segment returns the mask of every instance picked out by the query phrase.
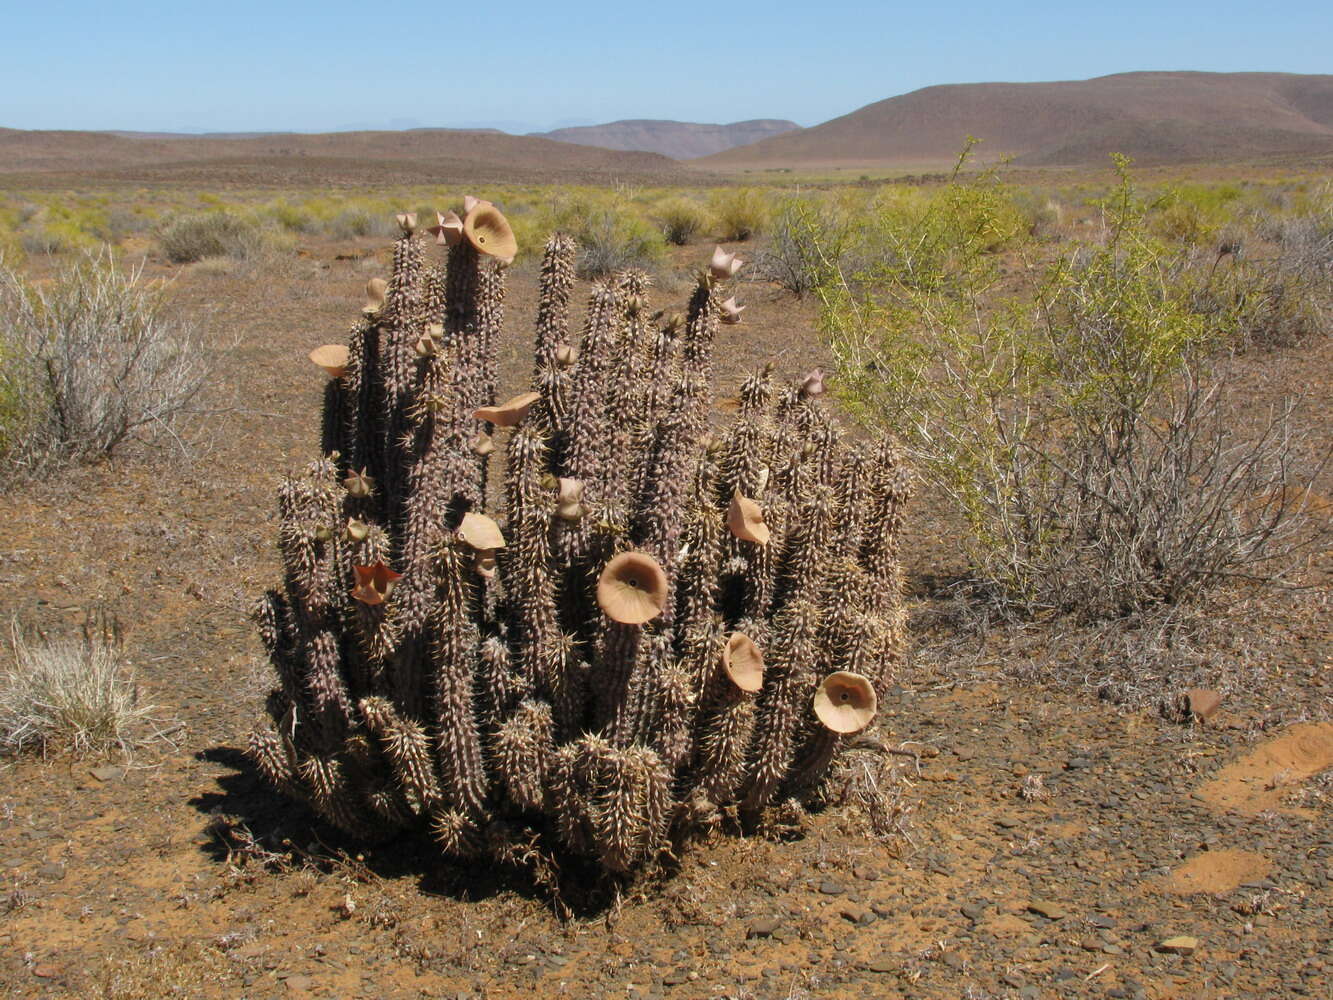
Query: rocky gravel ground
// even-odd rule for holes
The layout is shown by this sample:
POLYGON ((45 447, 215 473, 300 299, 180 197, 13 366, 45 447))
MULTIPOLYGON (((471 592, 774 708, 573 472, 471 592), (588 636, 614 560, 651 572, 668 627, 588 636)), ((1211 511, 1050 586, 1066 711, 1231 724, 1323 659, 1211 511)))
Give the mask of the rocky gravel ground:
MULTIPOLYGON (((1052 673, 1008 669, 1035 656, 1031 636, 991 635, 984 654, 959 660, 939 635, 937 599, 921 581, 940 573, 952 529, 928 496, 915 502, 908 559, 916 649, 912 665, 884 697, 876 730, 850 754, 827 809, 755 838, 721 830, 693 845, 674 866, 618 890, 590 888, 587 872, 564 870, 559 902, 518 872, 441 864, 430 845, 408 839, 370 847, 343 840, 264 788, 239 754, 264 684, 245 608, 276 575, 272 498, 278 472, 310 455, 319 383, 303 352, 347 327, 366 276, 385 264, 381 250, 313 247, 295 264, 265 275, 202 269, 179 273, 178 298, 206 329, 218 353, 208 445, 189 466, 137 459, 79 471, 11 493, 7 543, 0 547, 0 601, 23 621, 60 631, 99 605, 118 615, 160 734, 129 758, 25 757, 0 764, 0 995, 16 997, 718 998, 891 997, 1333 997, 1333 658, 1327 588, 1244 598, 1244 615, 1219 620, 1219 645, 1263 632, 1265 657, 1242 674, 1196 656, 1188 683, 1211 682, 1225 695, 1220 711, 1203 724, 1160 711, 1156 697, 1116 704, 1052 673)), ((793 375, 823 358, 810 326, 810 307, 757 284, 746 289, 746 325, 728 329, 717 369, 725 379, 772 355, 793 375)), ((515 381, 525 376, 534 276, 520 268, 511 291, 508 359, 515 381)), ((1303 370, 1302 357, 1276 357, 1265 371, 1303 370)), ((681 275, 703 250, 694 246, 673 263, 681 275)), ((681 297, 669 266, 660 295, 681 297)))
MULTIPOLYGON (((619 899, 585 899, 566 922, 514 872, 479 873, 437 865, 427 845, 409 842, 360 849, 282 809, 227 746, 169 755, 132 767, 26 761, 7 773, 1 864, 10 886, 0 929, 0 973, 9 995, 469 996, 702 997, 875 996, 1328 996, 1333 967, 1333 832, 1328 825, 1333 724, 1310 721, 1265 734, 1242 712, 1226 711, 1208 726, 1180 724, 1066 695, 942 684, 895 689, 886 700, 881 736, 903 751, 894 791, 909 812, 887 842, 871 836, 854 806, 837 806, 807 820, 795 840, 742 839, 722 834, 694 846, 673 875, 628 888, 619 899), (262 846, 245 846, 242 830, 254 832, 262 846)), ((855 768, 883 756, 869 749, 852 754, 855 768)))

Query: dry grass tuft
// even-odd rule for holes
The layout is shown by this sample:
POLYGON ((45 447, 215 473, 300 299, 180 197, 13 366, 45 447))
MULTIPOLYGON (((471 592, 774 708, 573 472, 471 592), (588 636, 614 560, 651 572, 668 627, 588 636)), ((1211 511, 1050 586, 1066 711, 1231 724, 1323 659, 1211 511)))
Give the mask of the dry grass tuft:
POLYGON ((51 640, 26 634, 15 621, 11 626, 12 665, 0 674, 0 752, 17 753, 34 747, 44 753, 54 749, 70 749, 79 754, 104 752, 115 748, 126 753, 138 742, 134 732, 147 719, 153 707, 141 704, 132 669, 125 661, 119 627, 103 619, 88 622, 78 640, 51 640))

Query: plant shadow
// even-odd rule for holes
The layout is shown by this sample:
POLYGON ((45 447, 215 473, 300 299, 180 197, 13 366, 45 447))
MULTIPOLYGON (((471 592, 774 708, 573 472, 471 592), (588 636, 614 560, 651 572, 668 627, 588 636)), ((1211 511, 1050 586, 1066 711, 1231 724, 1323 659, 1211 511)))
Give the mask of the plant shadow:
POLYGON ((546 904, 563 920, 593 920, 607 915, 617 906, 627 882, 603 871, 596 863, 552 850, 549 836, 539 838, 540 857, 531 865, 447 858, 425 830, 405 831, 374 843, 357 838, 327 823, 310 809, 272 790, 243 751, 231 746, 215 746, 199 752, 199 759, 232 769, 216 780, 222 791, 201 793, 189 800, 189 805, 212 818, 201 850, 216 864, 242 867, 255 863, 276 871, 313 867, 320 870, 351 869, 360 875, 381 880, 414 879, 421 894, 473 903, 509 894, 546 904))

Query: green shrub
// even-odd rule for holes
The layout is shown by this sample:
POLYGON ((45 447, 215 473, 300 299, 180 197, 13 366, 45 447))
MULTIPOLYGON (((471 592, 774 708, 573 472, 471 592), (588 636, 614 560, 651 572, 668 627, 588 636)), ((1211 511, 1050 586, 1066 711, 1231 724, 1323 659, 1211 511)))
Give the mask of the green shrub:
POLYGON ((1206 275, 1194 297, 1194 307, 1201 313, 1230 324, 1232 346, 1238 350, 1292 347, 1311 337, 1324 332, 1327 327, 1328 291, 1327 278, 1313 278, 1281 253, 1272 256, 1252 257, 1228 251, 1209 256, 1214 263, 1204 268, 1206 275))
MULTIPOLYGON (((647 268, 658 262, 664 253, 664 243, 659 231, 624 204, 620 198, 600 196, 594 193, 580 191, 572 194, 554 206, 547 224, 548 228, 564 232, 573 237, 579 246, 576 268, 580 277, 589 278, 603 277, 627 267, 647 268)), ((524 224, 524 232, 531 228, 530 224, 524 224)))
POLYGON ((1170 242, 1204 244, 1212 240, 1233 220, 1242 192, 1237 186, 1228 184, 1182 184, 1167 188, 1157 201, 1149 215, 1149 229, 1170 242))
POLYGON ((40 255, 56 254, 78 249, 93 249, 109 238, 112 230, 105 206, 95 200, 62 195, 48 199, 46 203, 29 207, 25 212, 21 237, 22 245, 28 253, 40 255))
POLYGON ((104 234, 101 238, 108 242, 118 242, 128 236, 146 232, 151 228, 151 220, 139 211, 128 206, 118 205, 108 209, 106 214, 107 222, 104 234))
POLYGON ((158 241, 164 255, 173 263, 189 263, 213 257, 226 257, 238 260, 252 260, 266 256, 279 244, 256 220, 222 211, 210 211, 171 217, 159 230, 158 241))
POLYGON ((833 345, 848 402, 865 420, 902 429, 924 473, 955 503, 970 530, 968 548, 975 580, 1004 609, 1032 614, 1052 610, 1094 618, 1115 617, 1152 604, 1185 600, 1217 581, 1277 565, 1293 536, 1292 505, 1269 501, 1249 520, 1233 515, 1240 500, 1287 495, 1292 453, 1283 414, 1253 440, 1237 439, 1228 406, 1226 371, 1212 352, 1229 337, 1235 318, 1225 311, 1205 315, 1196 308, 1185 254, 1153 240, 1127 175, 1102 207, 1110 223, 1109 240, 1065 253, 1034 270, 1030 288, 1001 287, 996 246, 1020 247, 1021 229, 998 189, 986 183, 950 185, 922 216, 887 209, 870 221, 868 241, 879 262, 856 274, 834 268, 821 283, 822 318, 833 345))
POLYGON ((1238 225, 1229 226, 1214 243, 1215 248, 1198 255, 1200 276, 1194 302, 1196 310, 1232 324, 1232 344, 1236 349, 1292 347, 1311 337, 1326 332, 1333 299, 1333 204, 1283 217, 1261 219, 1262 231, 1250 232, 1238 225))
POLYGON ((665 240, 672 245, 681 246, 688 245, 702 229, 707 219, 701 207, 694 202, 684 198, 674 198, 660 204, 655 210, 654 215, 665 240))
POLYGON ((988 174, 968 183, 954 182, 935 192, 886 190, 869 205, 863 225, 867 259, 866 280, 886 286, 901 286, 922 293, 983 289, 998 278, 1001 252, 1028 240, 1028 224, 1006 189, 988 174))
POLYGON ((1056 195, 1038 189, 1020 188, 1011 192, 1009 196, 1014 208, 1022 217, 1026 233, 1029 237, 1041 241, 1052 241, 1058 238, 1059 230, 1064 220, 1064 208, 1056 195))
POLYGON ((268 208, 268 212, 277 224, 285 230, 293 233, 310 235, 317 232, 320 227, 320 222, 307 208, 281 201, 268 208))
POLYGON ((28 399, 32 396, 27 387, 28 377, 19 375, 21 359, 17 346, 11 343, 12 338, 0 335, 0 459, 20 450, 28 422, 26 410, 28 399))
POLYGON ((772 281, 801 297, 830 280, 835 273, 854 268, 851 259, 857 248, 860 235, 853 215, 826 200, 807 197, 792 197, 781 202, 774 216, 769 244, 755 259, 753 273, 762 279, 772 281))
POLYGON ((753 188, 732 188, 715 191, 710 199, 710 206, 718 239, 725 241, 745 241, 763 232, 768 224, 770 212, 768 202, 764 192, 753 188))
MULTIPOLYGON (((331 219, 327 225, 327 233, 334 238, 343 240, 370 236, 383 237, 392 236, 398 229, 390 213, 372 213, 364 209, 354 208, 341 211, 331 219)), ((430 223, 434 221, 432 216, 430 223)))
POLYGON ((603 277, 629 267, 649 268, 661 259, 663 247, 661 236, 648 224, 640 219, 607 210, 595 213, 583 223, 575 235, 579 245, 577 269, 580 276, 586 278, 603 277))
POLYGON ((11 206, 0 203, 0 262, 12 264, 20 263, 26 252, 23 247, 18 231, 19 223, 19 211, 11 206))
POLYGON ((19 237, 22 250, 27 254, 37 256, 59 254, 70 248, 70 243, 67 235, 57 230, 50 229, 39 223, 24 228, 19 237))

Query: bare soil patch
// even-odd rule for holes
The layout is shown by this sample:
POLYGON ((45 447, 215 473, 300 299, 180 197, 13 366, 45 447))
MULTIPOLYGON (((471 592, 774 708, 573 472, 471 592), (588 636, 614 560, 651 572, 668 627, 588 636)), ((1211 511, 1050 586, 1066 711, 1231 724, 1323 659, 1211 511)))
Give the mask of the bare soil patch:
POLYGON ((1308 723, 1294 726, 1276 738, 1257 747, 1223 770, 1200 789, 1201 797, 1215 807, 1252 815, 1268 810, 1281 808, 1283 798, 1290 787, 1308 779, 1333 766, 1333 723, 1308 723))
POLYGON ((1181 894, 1200 893, 1223 894, 1235 889, 1246 882, 1257 881, 1268 876, 1273 866, 1270 860, 1252 852, 1233 849, 1224 849, 1219 851, 1210 851, 1196 855, 1174 870, 1167 881, 1168 891, 1181 894))

